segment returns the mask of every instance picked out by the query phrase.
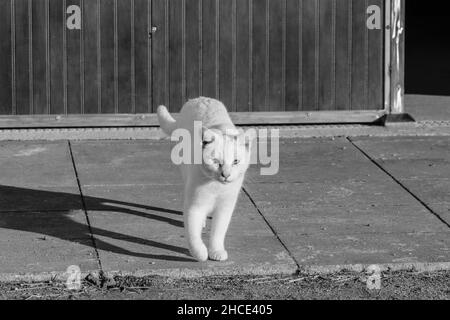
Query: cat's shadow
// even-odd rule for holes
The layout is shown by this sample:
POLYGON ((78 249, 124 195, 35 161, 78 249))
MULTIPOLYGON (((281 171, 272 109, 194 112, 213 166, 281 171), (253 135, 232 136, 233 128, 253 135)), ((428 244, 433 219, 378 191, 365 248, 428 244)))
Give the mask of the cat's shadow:
POLYGON ((72 218, 72 212, 77 211, 85 213, 85 206, 94 211, 122 213, 146 218, 170 224, 178 228, 182 228, 184 224, 181 220, 182 212, 176 210, 130 203, 102 198, 83 196, 83 200, 79 194, 51 191, 46 191, 0 185, 0 228, 29 232, 91 246, 99 250, 136 257, 169 261, 194 262, 186 248, 104 229, 91 225, 87 226, 86 219, 79 222, 72 218), (137 252, 126 249, 114 244, 107 242, 107 238, 129 242, 150 247, 148 252, 137 252), (151 247, 171 251, 182 255, 152 254, 151 247), (95 242, 90 241, 93 237, 95 242))

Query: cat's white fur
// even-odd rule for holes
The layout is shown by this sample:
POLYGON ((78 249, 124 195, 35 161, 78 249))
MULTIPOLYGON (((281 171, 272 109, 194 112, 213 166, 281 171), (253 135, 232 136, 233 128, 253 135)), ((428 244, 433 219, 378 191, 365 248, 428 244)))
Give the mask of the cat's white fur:
POLYGON ((205 261, 209 258, 216 261, 225 261, 228 257, 224 244, 225 237, 250 160, 250 141, 246 140, 244 135, 238 131, 232 122, 225 107, 220 101, 209 98, 202 97, 188 101, 182 108, 177 122, 171 115, 165 106, 158 107, 158 117, 160 125, 165 134, 171 135, 173 131, 180 128, 188 130, 193 136, 194 132, 194 121, 201 121, 203 129, 201 133, 203 164, 181 164, 181 170, 185 185, 184 192, 184 224, 190 251, 193 257, 200 261, 205 261), (202 232, 208 216, 212 217, 211 233, 208 248, 205 245, 202 239, 202 232))

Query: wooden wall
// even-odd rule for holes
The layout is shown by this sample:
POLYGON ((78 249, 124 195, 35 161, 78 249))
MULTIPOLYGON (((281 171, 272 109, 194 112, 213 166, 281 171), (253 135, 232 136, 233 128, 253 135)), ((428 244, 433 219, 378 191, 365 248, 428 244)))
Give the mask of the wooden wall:
POLYGON ((220 98, 233 111, 296 111, 379 110, 384 108, 383 94, 384 46, 383 30, 368 30, 366 8, 373 4, 379 5, 384 13, 384 0, 0 0, 0 115, 64 114, 129 114, 154 112, 158 104, 165 104, 173 111, 178 111, 185 100, 201 95, 220 98), (66 25, 66 8, 73 4, 80 6, 82 11, 82 30, 67 30, 66 25), (152 26, 157 30, 151 33, 152 26))

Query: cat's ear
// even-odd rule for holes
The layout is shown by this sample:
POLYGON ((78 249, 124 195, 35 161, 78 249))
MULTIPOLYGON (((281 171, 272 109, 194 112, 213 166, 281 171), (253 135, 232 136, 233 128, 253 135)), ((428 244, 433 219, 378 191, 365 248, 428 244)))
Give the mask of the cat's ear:
POLYGON ((251 146, 253 142, 253 140, 248 138, 247 137, 244 141, 244 145, 245 145, 247 151, 250 151, 251 146))
POLYGON ((225 130, 225 134, 228 136, 233 137, 238 137, 244 132, 240 127, 239 129, 233 128, 228 128, 225 130))
POLYGON ((202 133, 202 141, 204 146, 211 143, 215 141, 216 135, 213 131, 207 128, 203 128, 202 133))

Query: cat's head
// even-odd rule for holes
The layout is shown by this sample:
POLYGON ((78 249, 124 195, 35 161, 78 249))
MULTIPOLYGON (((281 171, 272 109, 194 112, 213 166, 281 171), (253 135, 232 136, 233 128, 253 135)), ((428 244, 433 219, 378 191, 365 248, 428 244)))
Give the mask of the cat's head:
POLYGON ((202 138, 202 151, 203 159, 202 170, 207 176, 220 182, 226 184, 234 181, 244 175, 250 163, 250 156, 251 138, 247 137, 243 132, 235 131, 224 133, 220 130, 208 129, 203 129, 202 138))

